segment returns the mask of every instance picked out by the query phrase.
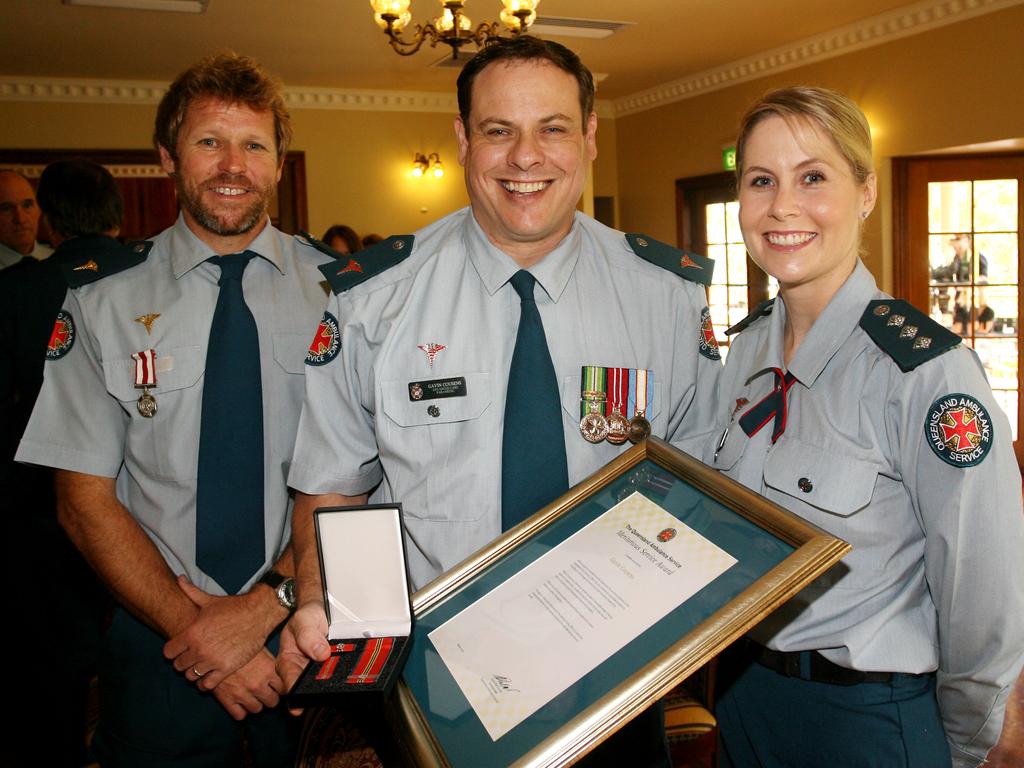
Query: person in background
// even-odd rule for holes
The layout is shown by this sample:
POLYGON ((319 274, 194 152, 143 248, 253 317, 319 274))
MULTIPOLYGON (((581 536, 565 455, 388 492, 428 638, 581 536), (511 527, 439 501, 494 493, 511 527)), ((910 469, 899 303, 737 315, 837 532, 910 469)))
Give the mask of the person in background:
POLYGON ((337 224, 329 228, 321 239, 322 242, 335 251, 341 254, 348 255, 353 254, 363 249, 363 245, 358 234, 352 228, 345 225, 337 224))
POLYGON ((374 233, 363 236, 362 240, 362 244, 363 248, 367 248, 380 242, 384 239, 381 235, 374 233))
POLYGON ((1024 528, 1020 482, 1007 419, 995 402, 977 355, 956 336, 907 303, 882 294, 859 257, 863 224, 877 202, 869 126, 856 104, 840 94, 820 88, 799 87, 770 92, 751 107, 742 121, 736 151, 740 226, 752 260, 779 282, 779 295, 739 322, 719 388, 716 436, 705 451, 706 463, 853 545, 850 555, 760 624, 720 668, 718 715, 724 766, 977 766, 1000 737, 1006 699, 1020 671, 1024 646, 1024 528))
POLYGON ((10 266, 29 256, 38 260, 45 259, 53 250, 37 241, 40 213, 35 193, 26 178, 15 171, 7 169, 0 169, 0 270, 10 266))
POLYGON ((277 83, 253 60, 229 52, 206 58, 177 77, 157 108, 154 137, 163 170, 174 179, 181 213, 173 227, 117 256, 91 251, 65 269, 70 288, 47 347, 44 383, 16 457, 21 462, 55 467, 59 521, 118 601, 100 661, 100 714, 93 747, 101 764, 124 766, 285 766, 295 761, 295 724, 277 705, 284 688, 275 670, 276 630, 291 611, 290 500, 282 469, 291 455, 302 396, 305 345, 326 304, 318 266, 330 258, 271 226, 268 213, 291 136, 290 119, 277 83))
MULTIPOLYGON (((19 542, 10 552, 12 572, 33 575, 34 598, 23 603, 19 616, 27 625, 48 628, 33 639, 32 657, 45 662, 13 666, 12 689, 19 691, 19 706, 12 708, 7 719, 10 733, 27 734, 46 729, 46 764, 72 768, 86 764, 86 728, 87 696, 97 663, 102 630, 109 608, 108 594, 57 523, 51 469, 14 463, 14 455, 42 385, 45 354, 67 291, 64 270, 90 254, 127 256, 131 251, 114 239, 122 221, 123 203, 114 178, 105 168, 85 160, 65 160, 48 165, 40 176, 37 198, 57 250, 43 262, 29 258, 0 273, 0 387, 4 412, 4 449, 0 495, 10 511, 8 526, 12 541, 19 542)), ((9 747, 18 755, 18 765, 37 762, 39 745, 27 739, 15 739, 9 747)))

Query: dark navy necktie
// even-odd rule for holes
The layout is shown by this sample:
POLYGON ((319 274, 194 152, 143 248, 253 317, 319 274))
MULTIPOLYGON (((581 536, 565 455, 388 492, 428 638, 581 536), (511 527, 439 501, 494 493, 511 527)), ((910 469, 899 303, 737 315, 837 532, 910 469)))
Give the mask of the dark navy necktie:
POLYGON ((775 385, 772 391, 740 417, 739 424, 746 434, 751 437, 759 431, 769 421, 774 419, 772 441, 773 445, 784 432, 786 427, 788 391, 796 380, 793 375, 778 368, 772 368, 775 378, 775 385))
POLYGON ((502 529, 507 530, 525 519, 564 493, 568 488, 568 471, 558 385, 541 318, 534 297, 535 278, 528 271, 520 270, 509 280, 521 300, 521 314, 509 373, 505 407, 502 448, 502 529))
POLYGON ((241 254, 213 257, 208 261, 220 267, 219 292, 210 331, 203 387, 198 463, 196 530, 196 564, 229 594, 236 594, 263 563, 265 558, 264 523, 264 468, 262 388, 258 330, 253 316, 244 299, 242 285, 243 272, 255 254, 248 251, 241 254))

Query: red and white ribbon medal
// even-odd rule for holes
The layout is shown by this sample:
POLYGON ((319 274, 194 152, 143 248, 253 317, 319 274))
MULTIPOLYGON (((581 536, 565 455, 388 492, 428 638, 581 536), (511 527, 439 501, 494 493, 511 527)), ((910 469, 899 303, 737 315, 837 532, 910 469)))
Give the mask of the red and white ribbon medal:
POLYGON ((629 395, 630 368, 607 368, 607 374, 608 412, 607 417, 608 427, 607 442, 618 445, 625 443, 630 433, 630 422, 624 414, 629 395))
POLYGON ((628 437, 632 443, 640 443, 651 435, 651 425, 646 416, 653 397, 653 376, 648 369, 636 369, 629 372, 629 398, 633 405, 633 415, 630 421, 630 429, 628 437))
POLYGON ((143 392, 137 402, 137 410, 143 418, 151 418, 157 412, 157 404, 155 398, 149 392, 149 387, 156 387, 156 378, 155 365, 156 353, 153 348, 135 353, 131 356, 135 361, 135 388, 143 388, 143 392))

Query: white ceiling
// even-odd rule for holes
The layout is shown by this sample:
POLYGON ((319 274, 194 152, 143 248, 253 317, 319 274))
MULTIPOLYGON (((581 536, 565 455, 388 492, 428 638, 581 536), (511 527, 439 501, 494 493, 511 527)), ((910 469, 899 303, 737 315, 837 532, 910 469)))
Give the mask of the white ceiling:
MULTIPOLYGON (((367 0, 211 0, 203 15, 67 6, 56 0, 0 0, 0 76, 57 77, 167 81, 196 59, 218 48, 230 48, 254 56, 291 86, 393 90, 452 93, 456 71, 428 66, 447 55, 443 50, 426 48, 408 58, 395 55, 374 23, 367 0)), ((647 0, 541 0, 539 15, 632 22, 628 28, 606 39, 561 38, 561 42, 576 50, 594 72, 606 75, 597 94, 604 99, 619 99, 907 6, 906 0, 647 0)), ((496 20, 500 0, 468 0, 467 13, 474 22, 496 20)), ((413 22, 425 22, 436 14, 437 0, 413 0, 413 22)), ((975 0, 974 8, 993 10, 1020 0, 975 0)), ((943 1, 916 3, 907 10, 942 5, 943 1)))

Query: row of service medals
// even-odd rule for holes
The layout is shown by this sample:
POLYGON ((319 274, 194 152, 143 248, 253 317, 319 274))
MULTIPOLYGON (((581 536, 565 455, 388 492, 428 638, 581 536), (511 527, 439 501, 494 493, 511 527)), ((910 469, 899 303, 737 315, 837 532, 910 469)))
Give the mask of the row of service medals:
POLYGON ((158 410, 156 400, 149 390, 156 386, 155 363, 156 353, 153 348, 135 353, 131 356, 135 361, 135 388, 142 388, 143 392, 137 400, 137 410, 143 418, 152 418, 158 410))
POLYGON ((610 444, 618 445, 627 442, 640 443, 651 435, 651 425, 646 416, 653 393, 653 376, 647 369, 609 368, 598 366, 583 366, 581 374, 581 411, 580 432, 584 439, 595 444, 607 440, 610 444), (632 418, 625 417, 631 405, 633 413, 632 418))

